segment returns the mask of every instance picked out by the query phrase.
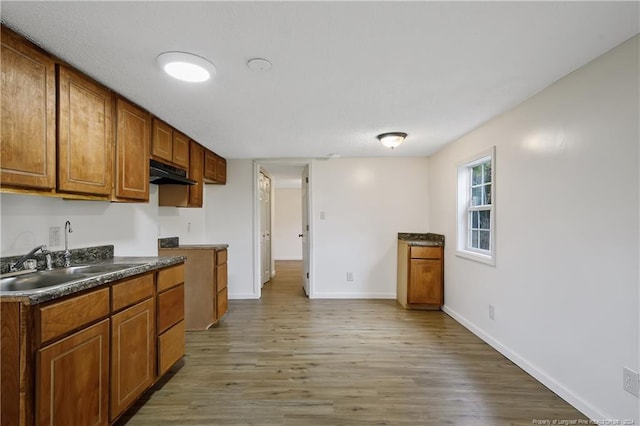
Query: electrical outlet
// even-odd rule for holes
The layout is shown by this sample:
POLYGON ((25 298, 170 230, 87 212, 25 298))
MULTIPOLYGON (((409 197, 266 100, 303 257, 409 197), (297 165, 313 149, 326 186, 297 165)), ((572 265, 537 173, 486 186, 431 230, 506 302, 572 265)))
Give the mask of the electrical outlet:
POLYGON ((354 277, 353 272, 348 272, 347 271, 346 276, 347 281, 354 281, 354 277))
POLYGON ((60 237, 61 227, 57 226, 59 227, 50 227, 49 230, 49 247, 53 247, 60 246, 60 237))
POLYGON ((625 367, 623 369, 623 389, 628 392, 636 396, 636 397, 640 397, 640 382, 638 373, 625 367))
POLYGON ((496 319, 495 318, 494 306, 490 304, 489 307, 489 318, 492 320, 496 319))

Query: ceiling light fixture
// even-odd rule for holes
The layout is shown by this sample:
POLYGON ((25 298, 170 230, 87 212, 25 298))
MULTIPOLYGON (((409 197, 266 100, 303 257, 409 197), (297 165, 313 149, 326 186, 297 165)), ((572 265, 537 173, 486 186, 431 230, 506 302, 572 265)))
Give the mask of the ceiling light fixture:
POLYGON ((401 144, 405 139, 407 137, 407 133, 401 132, 390 132, 388 133, 378 134, 377 138, 384 146, 388 148, 393 149, 401 144))
POLYGON ((216 71, 214 66, 211 62, 204 58, 196 55, 184 52, 177 52, 173 51, 160 54, 156 59, 158 64, 166 73, 175 78, 183 81, 192 82, 203 82, 208 80, 214 76, 216 71))

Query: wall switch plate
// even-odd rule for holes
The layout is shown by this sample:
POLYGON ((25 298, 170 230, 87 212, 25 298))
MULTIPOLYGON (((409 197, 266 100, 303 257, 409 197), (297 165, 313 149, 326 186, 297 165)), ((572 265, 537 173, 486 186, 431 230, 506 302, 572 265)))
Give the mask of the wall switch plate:
POLYGON ((489 318, 492 320, 496 319, 495 318, 494 306, 490 304, 489 307, 489 318))
POLYGON ((347 281, 354 281, 354 277, 353 272, 348 272, 347 271, 346 276, 347 281))
POLYGON ((628 392, 636 396, 636 397, 640 397, 640 381, 638 373, 628 368, 624 367, 623 370, 623 389, 628 392))
POLYGON ((325 211, 321 211, 320 214, 320 219, 322 220, 326 220, 326 213, 325 211))
POLYGON ((49 230, 49 247, 53 247, 60 246, 60 239, 61 227, 57 226, 59 227, 50 227, 49 230))

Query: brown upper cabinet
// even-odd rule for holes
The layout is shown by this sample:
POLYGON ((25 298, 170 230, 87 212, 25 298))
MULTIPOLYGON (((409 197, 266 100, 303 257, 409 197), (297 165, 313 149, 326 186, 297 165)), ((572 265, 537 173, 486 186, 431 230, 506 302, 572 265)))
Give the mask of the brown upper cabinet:
POLYGON ((56 158, 55 149, 56 140, 55 89, 55 65, 54 60, 31 44, 2 26, 1 39, 1 143, 0 160, 1 168, 0 181, 2 187, 34 188, 44 190, 53 190, 55 186, 56 158))
POLYGON ((189 150, 190 149, 188 173, 189 178, 197 183, 193 185, 167 184, 159 185, 159 197, 158 202, 159 206, 190 207, 203 207, 203 165, 205 148, 195 141, 190 140, 189 150))
POLYGON ((119 97, 116 100, 116 160, 114 194, 115 200, 122 199, 148 201, 149 197, 149 150, 151 135, 151 117, 148 112, 119 97))
POLYGON ((205 183, 226 184, 226 160, 218 155, 207 149, 205 149, 204 160, 204 179, 205 183))
POLYGON ((77 72, 60 65, 58 65, 58 190, 62 192, 70 192, 110 196, 112 190, 113 162, 113 150, 112 95, 110 90, 98 84, 77 72))
POLYGON ((189 178, 196 181, 196 184, 189 186, 189 200, 188 205, 191 207, 202 207, 203 203, 203 171, 204 149, 200 144, 192 140, 190 143, 190 155, 189 178))
POLYGON ((180 167, 187 169, 189 165, 189 138, 185 135, 172 128, 171 126, 154 117, 153 123, 151 155, 157 159, 172 163, 180 167))

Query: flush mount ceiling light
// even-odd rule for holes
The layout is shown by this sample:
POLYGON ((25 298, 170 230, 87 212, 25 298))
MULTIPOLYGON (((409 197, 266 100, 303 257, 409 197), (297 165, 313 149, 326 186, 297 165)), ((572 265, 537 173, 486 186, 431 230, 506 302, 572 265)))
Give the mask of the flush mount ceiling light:
POLYGON ((166 52, 159 55, 156 60, 159 65, 166 73, 175 78, 183 81, 192 82, 203 82, 208 80, 215 75, 215 66, 205 58, 192 54, 184 52, 174 52, 166 52))
POLYGON ((398 146, 404 141, 407 136, 407 133, 401 132, 391 132, 387 133, 384 133, 377 136, 377 138, 384 146, 388 148, 393 149, 398 146))

